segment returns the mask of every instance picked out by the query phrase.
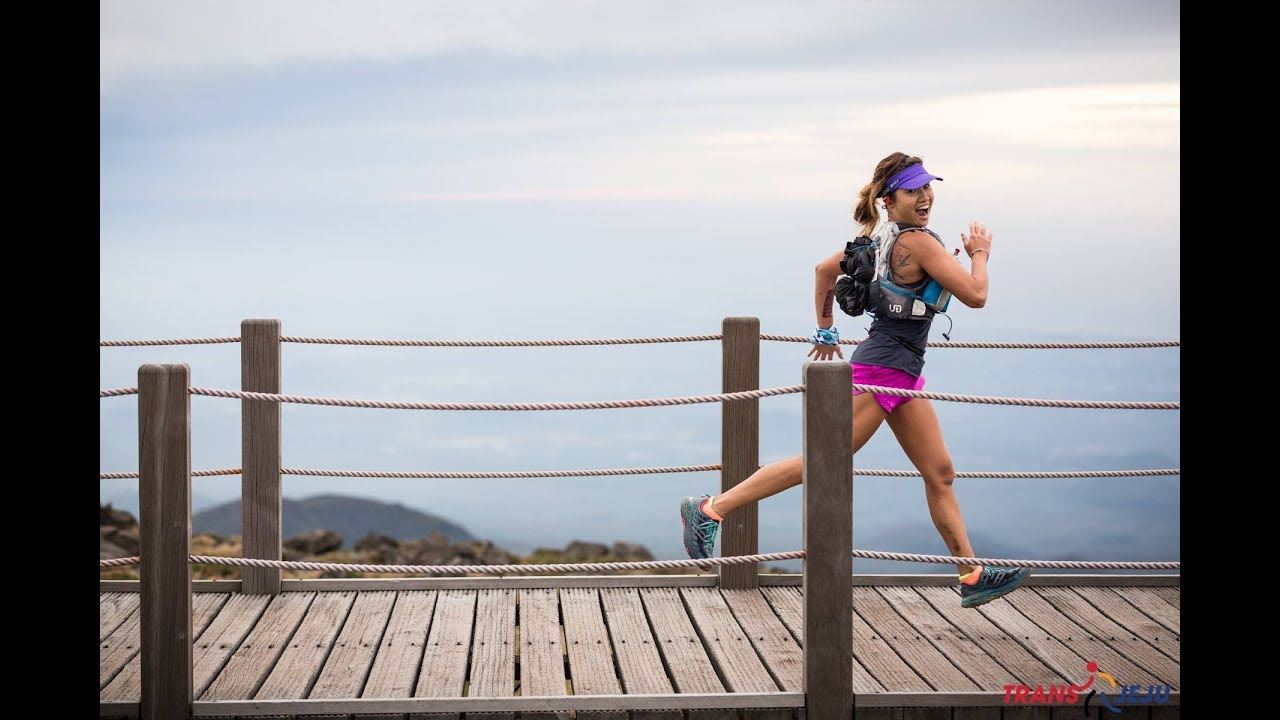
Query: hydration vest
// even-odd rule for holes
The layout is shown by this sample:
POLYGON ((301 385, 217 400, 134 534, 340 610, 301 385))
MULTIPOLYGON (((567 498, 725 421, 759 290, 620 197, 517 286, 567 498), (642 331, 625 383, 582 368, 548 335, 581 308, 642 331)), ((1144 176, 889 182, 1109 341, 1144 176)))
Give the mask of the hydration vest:
POLYGON ((904 286, 893 282, 889 264, 894 246, 904 229, 919 229, 928 232, 941 244, 946 245, 937 234, 929 229, 893 222, 886 222, 878 227, 870 237, 860 236, 847 243, 841 268, 845 275, 838 279, 835 290, 837 299, 843 311, 852 316, 860 315, 865 311, 879 318, 926 320, 947 309, 951 296, 937 281, 927 275, 920 283, 904 286))

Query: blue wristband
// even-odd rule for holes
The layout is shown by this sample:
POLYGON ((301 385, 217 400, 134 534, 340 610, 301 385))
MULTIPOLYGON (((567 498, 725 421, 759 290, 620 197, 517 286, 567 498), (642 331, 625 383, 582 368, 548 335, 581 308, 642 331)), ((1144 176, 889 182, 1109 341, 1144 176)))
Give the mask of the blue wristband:
POLYGON ((812 344, 831 345, 838 345, 840 340, 838 329, 833 326, 829 329, 817 328, 810 339, 812 344))

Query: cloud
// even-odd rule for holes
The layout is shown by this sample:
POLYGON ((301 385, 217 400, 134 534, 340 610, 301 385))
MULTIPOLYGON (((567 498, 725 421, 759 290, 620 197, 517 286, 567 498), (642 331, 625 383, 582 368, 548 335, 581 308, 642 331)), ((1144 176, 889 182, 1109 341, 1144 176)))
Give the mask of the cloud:
MULTIPOLYGON (((259 67, 280 63, 319 61, 396 61, 446 53, 477 51, 512 56, 552 57, 578 53, 644 54, 787 45, 816 37, 840 37, 825 19, 850 5, 836 2, 810 2, 803 13, 784 3, 747 0, 670 4, 633 0, 594 3, 527 0, 475 3, 443 1, 388 1, 357 4, 329 1, 275 0, 265 3, 242 0, 173 3, 142 0, 118 0, 101 4, 101 72, 104 87, 134 73, 225 67, 259 67)), ((886 22, 885 13, 867 12, 844 35, 848 40, 876 31, 886 22)))
MULTIPOLYGON (((554 156, 537 147, 471 155, 453 171, 439 173, 427 191, 398 193, 399 202, 456 203, 545 200, 722 200, 745 199, 835 202, 848 192, 850 158, 856 167, 871 167, 888 148, 909 148, 954 172, 953 183, 979 189, 996 185, 1047 186, 1068 167, 1077 168, 1082 158, 1076 152, 1139 154, 1157 152, 1176 165, 1180 128, 1180 84, 1173 82, 1050 87, 949 95, 856 107, 847 101, 831 100, 808 113, 779 118, 752 116, 744 111, 737 123, 726 128, 717 123, 718 112, 689 112, 680 128, 646 127, 631 123, 620 113, 610 135, 617 141, 566 141, 554 156), (874 148, 858 139, 876 137, 874 148)), ((1166 162, 1155 168, 1134 167, 1129 174, 1111 177, 1103 184, 1118 190, 1138 185, 1142 178, 1168 171, 1166 162)), ((1101 186, 1090 180, 1091 193, 1101 186)))
POLYGON ((1147 44, 1150 37, 1177 44, 1177 4, 1136 2, 1009 3, 996 0, 940 0, 911 6, 905 14, 873 1, 808 0, 802 4, 765 0, 705 0, 697 3, 620 0, 589 2, 566 0, 493 0, 481 3, 459 3, 448 0, 387 0, 356 4, 337 0, 207 1, 112 0, 100 4, 100 74, 103 92, 137 75, 216 69, 248 69, 291 64, 362 62, 395 63, 439 55, 475 53, 535 60, 556 60, 585 56, 666 58, 673 55, 705 57, 737 53, 760 60, 758 53, 820 47, 860 52, 870 63, 885 65, 972 57, 1003 47, 1041 48, 1075 52, 1087 46, 1133 47, 1147 44), (897 45, 903 31, 918 39, 906 57, 897 45), (978 21, 984 25, 980 44, 958 28, 973 28, 978 21))

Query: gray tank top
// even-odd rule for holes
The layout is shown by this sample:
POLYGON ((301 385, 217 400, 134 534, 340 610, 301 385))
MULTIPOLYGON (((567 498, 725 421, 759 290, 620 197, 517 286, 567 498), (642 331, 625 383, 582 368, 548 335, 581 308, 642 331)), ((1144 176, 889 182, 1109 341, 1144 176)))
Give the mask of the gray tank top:
MULTIPOLYGON (((873 365, 898 369, 917 377, 923 373, 924 355, 933 318, 917 320, 876 317, 870 325, 868 338, 857 345, 850 357, 850 363, 873 365)), ((905 289, 917 293, 923 290, 930 279, 927 275, 918 282, 910 285, 899 283, 905 289)), ((899 227, 913 227, 903 223, 899 223, 899 227)))

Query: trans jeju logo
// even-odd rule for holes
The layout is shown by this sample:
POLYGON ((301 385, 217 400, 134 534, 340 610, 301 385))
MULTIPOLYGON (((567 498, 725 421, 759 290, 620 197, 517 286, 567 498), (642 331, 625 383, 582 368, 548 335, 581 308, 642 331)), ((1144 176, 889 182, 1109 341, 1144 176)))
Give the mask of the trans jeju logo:
POLYGON ((1085 665, 1090 677, 1081 684, 1056 685, 1031 687, 1020 684, 1005 685, 1004 703, 1018 705, 1076 705, 1081 693, 1087 692, 1084 705, 1084 717, 1093 719, 1093 704, 1099 705, 1097 717, 1102 717, 1102 707, 1114 714, 1121 714, 1123 706, 1161 704, 1168 703, 1172 689, 1169 685, 1149 685, 1145 691, 1138 684, 1122 685, 1109 673, 1099 670, 1096 662, 1090 661, 1085 665))

